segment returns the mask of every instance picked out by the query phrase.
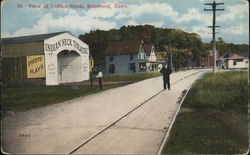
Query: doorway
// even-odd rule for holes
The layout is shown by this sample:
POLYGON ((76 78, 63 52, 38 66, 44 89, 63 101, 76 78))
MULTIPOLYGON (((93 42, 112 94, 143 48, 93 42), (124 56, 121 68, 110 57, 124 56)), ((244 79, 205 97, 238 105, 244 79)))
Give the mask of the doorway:
POLYGON ((74 51, 64 50, 57 55, 58 59, 58 77, 59 83, 69 83, 76 82, 78 79, 80 75, 79 73, 82 72, 78 70, 81 70, 81 60, 80 62, 81 57, 78 53, 74 51))

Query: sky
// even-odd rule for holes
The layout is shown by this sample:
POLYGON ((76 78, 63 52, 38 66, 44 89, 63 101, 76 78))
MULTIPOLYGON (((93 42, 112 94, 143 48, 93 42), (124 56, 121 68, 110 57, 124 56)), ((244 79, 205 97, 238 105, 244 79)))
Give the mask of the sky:
MULTIPOLYGON (((135 25, 142 25, 149 24, 161 28, 171 28, 180 29, 187 32, 199 34, 203 42, 210 42, 212 39, 212 29, 207 27, 212 25, 212 11, 204 11, 204 8, 211 9, 211 5, 203 5, 206 3, 212 3, 212 0, 6 0, 1 3, 1 38, 22 36, 56 32, 65 31, 70 31, 73 35, 77 36, 97 29, 102 30, 118 29, 122 26, 135 25), (102 8, 98 8, 101 4, 102 8), (93 6, 97 6, 97 8, 93 8, 93 6)), ((225 3, 222 5, 217 5, 217 9, 226 9, 223 11, 216 11, 216 25, 221 26, 216 29, 216 40, 220 37, 227 43, 242 44, 249 44, 249 5, 247 0, 216 0, 216 3, 225 3)))

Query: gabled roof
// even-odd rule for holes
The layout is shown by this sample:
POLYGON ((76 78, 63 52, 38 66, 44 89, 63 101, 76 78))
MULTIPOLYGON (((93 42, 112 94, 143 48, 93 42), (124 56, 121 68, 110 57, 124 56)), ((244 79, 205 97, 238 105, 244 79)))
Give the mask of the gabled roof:
POLYGON ((32 35, 26 36, 15 37, 7 38, 2 38, 1 41, 2 39, 2 44, 13 44, 18 43, 33 42, 43 41, 44 40, 58 35, 61 34, 68 32, 69 33, 68 31, 64 31, 62 32, 51 33, 45 34, 32 35))
POLYGON ((127 41, 117 41, 109 42, 105 50, 105 54, 108 55, 126 54, 134 54, 139 53, 140 48, 143 42, 142 40, 131 40, 127 41))
POLYGON ((146 56, 150 56, 153 46, 152 44, 145 44, 146 52, 146 56))
POLYGON ((241 59, 245 59, 247 57, 243 57, 238 55, 234 55, 230 57, 229 56, 228 60, 234 60, 241 59))

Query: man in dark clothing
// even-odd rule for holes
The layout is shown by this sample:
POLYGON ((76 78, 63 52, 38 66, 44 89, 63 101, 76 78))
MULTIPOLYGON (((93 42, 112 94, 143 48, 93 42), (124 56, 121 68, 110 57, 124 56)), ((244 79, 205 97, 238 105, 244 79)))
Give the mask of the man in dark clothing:
POLYGON ((165 64, 163 64, 163 67, 160 71, 160 72, 163 76, 163 86, 165 91, 166 87, 166 83, 168 86, 169 91, 170 89, 170 74, 172 73, 171 66, 170 68, 169 64, 167 68, 165 68, 165 64))

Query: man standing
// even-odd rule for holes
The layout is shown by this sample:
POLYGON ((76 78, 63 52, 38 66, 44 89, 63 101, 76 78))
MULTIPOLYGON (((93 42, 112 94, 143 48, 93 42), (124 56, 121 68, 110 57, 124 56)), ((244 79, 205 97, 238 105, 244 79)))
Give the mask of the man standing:
POLYGON ((102 89, 102 82, 103 74, 101 70, 100 70, 97 76, 95 77, 98 78, 99 82, 99 88, 102 89))
POLYGON ((168 86, 169 91, 170 89, 170 75, 172 72, 170 65, 168 65, 166 69, 165 64, 163 64, 163 66, 161 70, 160 71, 160 72, 163 76, 163 86, 165 91, 166 89, 166 83, 168 86))

